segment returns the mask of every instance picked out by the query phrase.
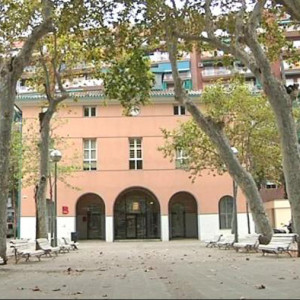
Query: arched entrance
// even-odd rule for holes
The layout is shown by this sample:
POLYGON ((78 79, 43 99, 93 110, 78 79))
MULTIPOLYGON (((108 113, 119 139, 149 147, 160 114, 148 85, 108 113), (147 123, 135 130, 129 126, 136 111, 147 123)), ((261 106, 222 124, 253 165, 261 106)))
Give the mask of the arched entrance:
POLYGON ((156 239, 160 238, 160 206, 158 201, 154 195, 149 191, 143 188, 136 187, 128 189, 120 194, 117 199, 114 206, 114 239, 156 239))
POLYGON ((97 195, 92 193, 88 193, 80 197, 77 202, 76 207, 76 230, 79 235, 79 239, 101 239, 105 240, 105 205, 103 200, 97 195))
POLYGON ((169 229, 170 239, 181 238, 198 238, 198 232, 197 209, 197 203, 195 198, 190 194, 186 192, 180 192, 174 195, 173 195, 169 202, 169 229))

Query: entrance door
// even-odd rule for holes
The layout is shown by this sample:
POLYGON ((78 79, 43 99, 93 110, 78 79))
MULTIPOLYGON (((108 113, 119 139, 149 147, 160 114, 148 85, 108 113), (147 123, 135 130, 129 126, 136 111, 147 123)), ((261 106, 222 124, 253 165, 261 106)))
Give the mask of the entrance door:
POLYGON ((146 230, 146 218, 144 214, 127 214, 126 217, 126 236, 129 240, 130 238, 134 239, 143 239, 147 237, 146 230))
POLYGON ((155 197, 150 192, 137 188, 125 192, 117 198, 114 208, 114 239, 155 239, 160 237, 160 208, 159 203, 155 197))
POLYGON ((198 238, 197 205, 196 199, 193 196, 186 192, 179 192, 173 196, 170 200, 169 205, 169 230, 170 238, 198 238))
POLYGON ((137 218, 135 214, 127 214, 126 217, 126 237, 130 239, 130 238, 134 239, 137 238, 137 218))
POLYGON ((172 225, 172 237, 175 238, 179 238, 185 237, 185 213, 183 205, 179 204, 175 204, 173 207, 171 223, 172 225))
POLYGON ((137 217, 137 238, 140 239, 145 239, 147 236, 147 231, 146 220, 146 216, 143 214, 138 214, 137 217))
POLYGON ((90 239, 100 239, 101 237, 102 230, 101 225, 102 224, 101 219, 101 214, 100 212, 91 210, 87 212, 87 238, 90 239))

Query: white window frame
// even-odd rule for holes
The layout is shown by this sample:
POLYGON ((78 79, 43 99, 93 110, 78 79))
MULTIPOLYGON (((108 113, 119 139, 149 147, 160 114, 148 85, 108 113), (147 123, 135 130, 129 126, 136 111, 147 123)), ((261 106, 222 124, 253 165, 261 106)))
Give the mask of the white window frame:
POLYGON ((187 155, 185 150, 183 149, 177 149, 176 152, 175 165, 176 163, 176 169, 183 169, 187 168, 188 160, 188 155, 187 155))
POLYGON ((95 106, 84 106, 83 109, 83 113, 84 117, 96 117, 97 115, 97 107, 95 106), (93 108, 95 110, 95 114, 93 116, 92 112, 93 108), (87 116, 85 113, 87 109, 87 116))
POLYGON ((138 170, 143 169, 143 159, 142 142, 142 138, 129 138, 129 169, 132 170, 138 170), (142 152, 141 153, 140 157, 138 157, 138 151, 142 152), (134 166, 132 169, 132 162, 134 162, 134 166), (133 157, 131 157, 131 153, 133 152, 133 157))
POLYGON ((181 105, 174 105, 173 109, 174 113, 174 115, 178 115, 178 116, 185 115, 186 115, 186 110, 185 106, 181 105), (177 112, 177 114, 175 113, 175 109, 177 107, 178 114, 177 112))
POLYGON ((87 138, 83 139, 83 170, 88 171, 92 171, 97 170, 97 139, 95 138, 87 138), (92 154, 94 150, 95 152, 95 158, 92 158, 92 154), (86 159, 85 157, 85 154, 87 150, 88 155, 86 159), (95 147, 92 147, 92 142, 95 142, 95 147), (88 146, 89 147, 85 148, 86 144, 87 141, 88 142, 88 146), (95 165, 95 167, 92 166, 95 165))
POLYGON ((233 198, 230 196, 224 196, 226 197, 222 197, 219 201, 218 207, 219 209, 219 228, 220 230, 225 229, 231 229, 232 227, 233 209, 233 198), (222 202, 225 202, 225 210, 222 210, 222 202), (226 217, 225 218, 224 222, 221 221, 222 216, 226 217), (226 203, 230 201, 230 204, 226 203), (228 206, 232 206, 228 208, 228 206))

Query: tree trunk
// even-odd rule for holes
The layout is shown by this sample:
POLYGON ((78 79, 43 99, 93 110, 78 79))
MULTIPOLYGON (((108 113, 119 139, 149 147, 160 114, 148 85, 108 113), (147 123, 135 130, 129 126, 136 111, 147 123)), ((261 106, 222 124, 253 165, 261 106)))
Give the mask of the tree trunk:
POLYGON ((40 113, 40 142, 39 146, 40 152, 40 167, 39 182, 37 190, 37 199, 36 203, 37 219, 37 223, 36 238, 48 238, 47 222, 46 209, 46 196, 48 176, 49 164, 49 152, 50 130, 50 121, 53 114, 48 108, 47 113, 40 113))
POLYGON ((6 251, 6 233, 8 185, 8 180, 9 160, 11 136, 16 90, 17 81, 21 76, 26 65, 28 65, 32 56, 32 53, 37 42, 49 32, 54 30, 51 17, 51 13, 53 8, 51 0, 42 0, 43 12, 43 20, 40 25, 35 27, 24 43, 18 54, 10 60, 6 60, 5 56, 1 58, 0 71, 0 175, 0 255, 3 259, 5 264, 7 262, 6 251))
POLYGON ((273 231, 271 227, 267 216, 264 209, 263 203, 256 184, 253 178, 241 165, 233 153, 229 142, 223 132, 212 120, 205 118, 194 103, 187 99, 186 104, 187 108, 200 128, 206 133, 215 146, 221 158, 225 163, 229 173, 241 189, 247 199, 254 222, 259 233, 261 233, 264 237, 262 240, 263 243, 268 243, 273 235, 273 231))
POLYGON ((6 249, 7 218, 7 211, 8 187, 9 160, 10 146, 12 125, 13 119, 15 98, 16 92, 16 81, 12 78, 11 73, 8 66, 4 66, 1 70, 0 85, 0 174, 1 172, 0 180, 0 255, 5 263, 7 262, 6 249))
MULTIPOLYGON (((286 92, 283 85, 274 78, 270 77, 265 77, 263 83, 264 90, 268 97, 276 118, 277 123, 280 136, 283 160, 283 167, 287 192, 292 211, 294 227, 297 234, 300 235, 300 164, 299 147, 295 122, 294 118, 292 114, 291 100, 289 96, 286 92)), ((298 241, 298 257, 300 257, 300 241, 298 241)))
POLYGON ((235 156, 232 150, 229 142, 226 136, 224 135, 221 124, 216 124, 212 119, 205 117, 199 109, 189 98, 186 92, 183 88, 181 79, 180 79, 177 67, 177 38, 173 37, 171 32, 167 32, 167 43, 170 61, 172 68, 172 74, 174 79, 175 93, 175 100, 182 104, 186 105, 187 109, 191 114, 193 118, 198 125, 208 136, 215 146, 221 158, 226 165, 229 173, 241 189, 247 199, 254 222, 259 233, 260 233, 265 237, 260 241, 267 244, 271 239, 273 232, 264 209, 263 203, 256 184, 252 176, 244 169, 235 156))

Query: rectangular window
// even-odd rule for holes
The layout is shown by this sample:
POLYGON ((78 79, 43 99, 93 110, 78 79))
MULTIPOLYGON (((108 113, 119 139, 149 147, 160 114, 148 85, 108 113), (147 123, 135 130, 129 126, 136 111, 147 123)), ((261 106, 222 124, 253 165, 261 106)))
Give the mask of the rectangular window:
POLYGON ((97 150, 96 143, 96 139, 84 139, 83 142, 83 149, 84 153, 83 164, 83 169, 86 170, 97 170, 97 153, 96 155, 97 150))
POLYGON ((181 149, 177 149, 176 152, 176 157, 175 161, 176 165, 176 168, 179 169, 187 168, 188 166, 188 157, 185 150, 181 149))
POLYGON ((180 106, 176 105, 175 107, 174 105, 174 115, 185 115, 185 108, 184 106, 180 106))
POLYGON ((85 106, 84 109, 84 117, 95 117, 96 115, 96 107, 94 106, 85 106))
POLYGON ((232 227, 233 209, 233 198, 230 196, 224 196, 219 202, 219 215, 220 229, 229 229, 232 227))
POLYGON ((133 170, 141 169, 143 168, 142 149, 142 139, 140 138, 130 138, 129 141, 129 169, 135 169, 133 170))

